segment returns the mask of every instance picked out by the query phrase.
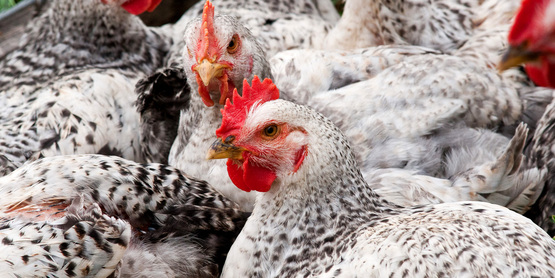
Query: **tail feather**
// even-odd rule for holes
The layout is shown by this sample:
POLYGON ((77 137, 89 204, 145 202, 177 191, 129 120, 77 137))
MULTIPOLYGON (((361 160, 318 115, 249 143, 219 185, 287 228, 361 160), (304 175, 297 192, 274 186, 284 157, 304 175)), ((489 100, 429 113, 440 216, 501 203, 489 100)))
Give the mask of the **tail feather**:
POLYGON ((525 124, 521 124, 517 127, 515 135, 511 140, 503 153, 495 161, 472 168, 452 178, 454 187, 468 189, 471 196, 476 196, 476 200, 484 201, 508 207, 520 213, 526 212, 538 197, 543 187, 543 181, 545 180, 547 171, 544 169, 533 168, 526 170, 521 169, 522 162, 524 157, 522 153, 526 140, 528 130, 525 124))

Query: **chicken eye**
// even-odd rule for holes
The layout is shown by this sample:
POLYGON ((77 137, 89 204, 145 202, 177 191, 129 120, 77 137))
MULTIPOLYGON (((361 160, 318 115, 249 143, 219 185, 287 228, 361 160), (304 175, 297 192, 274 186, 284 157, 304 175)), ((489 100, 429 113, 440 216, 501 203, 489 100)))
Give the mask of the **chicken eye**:
POLYGON ((276 136, 279 130, 279 128, 276 124, 272 124, 268 126, 266 126, 263 130, 263 136, 269 139, 270 139, 276 136))
POLYGON ((236 52, 237 52, 238 48, 240 44, 239 38, 237 34, 235 34, 230 41, 227 48, 228 53, 232 54, 236 52))

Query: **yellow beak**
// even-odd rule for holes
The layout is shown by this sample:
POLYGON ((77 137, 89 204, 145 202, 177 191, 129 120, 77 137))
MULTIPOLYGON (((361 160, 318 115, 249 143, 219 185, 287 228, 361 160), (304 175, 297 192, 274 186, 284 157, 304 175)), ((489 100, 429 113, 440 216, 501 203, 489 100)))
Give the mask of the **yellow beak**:
POLYGON ((525 63, 534 62, 538 61, 541 53, 529 51, 526 46, 526 43, 525 43, 515 47, 510 46, 503 56, 503 57, 497 68, 501 72, 508 69, 525 63))
POLYGON ((238 147, 232 144, 228 143, 224 143, 221 139, 217 139, 211 146, 207 154, 206 159, 220 159, 229 158, 237 160, 243 160, 243 153, 247 149, 240 147, 238 147))
POLYGON ((222 76, 224 70, 230 68, 228 65, 217 63, 210 62, 208 59, 203 59, 200 64, 194 66, 193 70, 197 72, 203 83, 206 87, 208 86, 213 78, 218 78, 222 76))

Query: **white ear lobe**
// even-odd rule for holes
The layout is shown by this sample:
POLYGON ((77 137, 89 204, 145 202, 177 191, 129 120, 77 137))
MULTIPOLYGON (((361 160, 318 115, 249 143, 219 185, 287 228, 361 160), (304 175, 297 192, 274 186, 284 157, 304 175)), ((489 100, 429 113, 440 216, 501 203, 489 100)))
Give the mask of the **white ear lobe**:
POLYGON ((307 145, 308 143, 308 138, 306 134, 300 131, 294 131, 290 133, 286 140, 289 144, 299 146, 307 145))

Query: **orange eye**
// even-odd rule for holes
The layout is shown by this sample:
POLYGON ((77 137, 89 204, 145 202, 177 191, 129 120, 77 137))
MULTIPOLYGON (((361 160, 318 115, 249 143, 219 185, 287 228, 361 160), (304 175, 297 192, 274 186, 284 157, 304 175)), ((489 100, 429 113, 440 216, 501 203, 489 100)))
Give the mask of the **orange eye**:
POLYGON ((237 52, 238 48, 239 48, 240 42, 239 38, 237 34, 233 35, 231 40, 230 41, 227 48, 228 53, 232 54, 236 52, 237 52))
POLYGON ((270 124, 264 128, 262 132, 262 136, 266 139, 272 139, 278 135, 280 129, 278 125, 274 124, 270 124))

